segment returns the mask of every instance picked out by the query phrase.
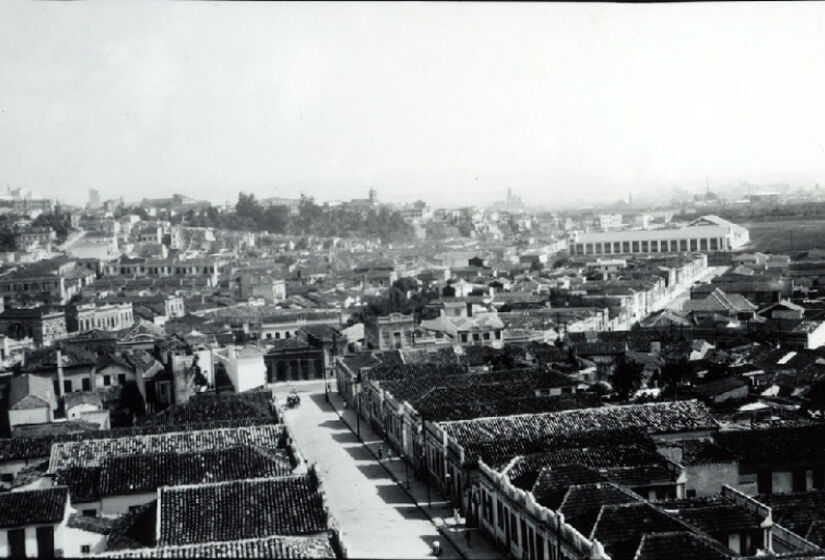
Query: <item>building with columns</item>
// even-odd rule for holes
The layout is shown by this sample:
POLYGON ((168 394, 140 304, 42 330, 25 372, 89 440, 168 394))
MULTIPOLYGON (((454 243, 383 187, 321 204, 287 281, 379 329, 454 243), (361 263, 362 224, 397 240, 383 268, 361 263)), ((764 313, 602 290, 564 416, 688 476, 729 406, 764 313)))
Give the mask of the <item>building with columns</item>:
POLYGON ((749 242, 749 231, 743 227, 713 215, 705 215, 684 226, 656 229, 635 229, 583 232, 576 234, 569 243, 569 254, 574 255, 611 255, 729 251, 737 249, 749 242))

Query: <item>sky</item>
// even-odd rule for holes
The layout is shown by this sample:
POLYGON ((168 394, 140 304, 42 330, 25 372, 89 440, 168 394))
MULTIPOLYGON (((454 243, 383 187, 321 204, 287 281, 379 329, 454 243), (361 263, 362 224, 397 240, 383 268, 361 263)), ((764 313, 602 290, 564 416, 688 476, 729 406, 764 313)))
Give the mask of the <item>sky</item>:
POLYGON ((825 3, 697 3, 651 5, 508 3, 400 3, 22 2, 0 2, 0 189, 22 187, 75 204, 84 204, 92 187, 105 199, 123 197, 128 201, 180 193, 217 202, 235 201, 240 190, 260 197, 309 195, 321 200, 362 199, 373 186, 383 202, 424 200, 438 206, 480 205, 503 199, 508 186, 534 206, 652 195, 725 183, 785 181, 808 187, 825 179, 825 3))

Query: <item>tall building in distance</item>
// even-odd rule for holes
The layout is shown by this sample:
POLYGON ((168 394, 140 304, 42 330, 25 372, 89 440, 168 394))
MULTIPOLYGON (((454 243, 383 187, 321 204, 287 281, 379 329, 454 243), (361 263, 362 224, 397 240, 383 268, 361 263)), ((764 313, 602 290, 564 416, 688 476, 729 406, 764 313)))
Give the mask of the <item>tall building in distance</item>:
POLYGON ((496 210, 505 211, 523 211, 525 207, 524 203, 520 196, 514 193, 511 187, 508 186, 507 190, 506 199, 503 201, 496 201, 491 207, 496 210))
POLYGON ((89 189, 89 200, 87 204, 87 208, 91 210, 97 209, 101 206, 100 199, 100 195, 98 189, 89 189))

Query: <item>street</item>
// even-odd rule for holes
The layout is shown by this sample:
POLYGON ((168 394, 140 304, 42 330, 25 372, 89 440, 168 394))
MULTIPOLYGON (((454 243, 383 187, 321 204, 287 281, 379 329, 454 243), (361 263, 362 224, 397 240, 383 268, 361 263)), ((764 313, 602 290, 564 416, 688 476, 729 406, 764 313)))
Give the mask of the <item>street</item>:
MULTIPOLYGON (((432 544, 438 540, 443 550, 442 558, 461 558, 460 554, 439 532, 435 525, 392 478, 385 469, 359 441, 325 401, 322 388, 321 392, 301 392, 301 405, 284 411, 285 421, 295 442, 310 464, 316 463, 331 514, 337 523, 348 556, 358 558, 423 558, 431 556, 432 544)), ((363 429, 365 445, 381 446, 381 439, 371 440, 363 429)), ((277 397, 282 400, 291 389, 281 386, 277 397)))
MULTIPOLYGON (((674 311, 681 311, 683 305, 690 297, 690 289, 694 284, 688 284, 678 288, 672 297, 666 302, 655 307, 652 311, 655 312, 665 308, 674 311)), ((725 266, 714 266, 709 268, 699 279, 694 282, 705 283, 709 282, 714 278, 723 274, 729 267, 725 266)))

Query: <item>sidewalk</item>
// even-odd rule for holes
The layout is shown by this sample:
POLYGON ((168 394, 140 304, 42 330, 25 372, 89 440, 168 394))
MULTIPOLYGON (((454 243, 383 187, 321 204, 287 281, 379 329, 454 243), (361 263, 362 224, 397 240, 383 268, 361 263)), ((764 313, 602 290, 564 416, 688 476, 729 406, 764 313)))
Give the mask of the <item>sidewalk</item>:
MULTIPOLYGON (((378 462, 377 449, 383 446, 384 458, 380 463, 401 488, 409 495, 416 504, 431 520, 439 531, 459 552, 466 559, 498 559, 505 558, 481 533, 479 529, 467 526, 465 518, 459 517, 457 525, 451 504, 440 495, 435 488, 430 488, 428 493, 427 484, 423 481, 415 478, 412 466, 406 465, 393 449, 391 458, 387 458, 387 453, 390 448, 388 443, 374 431, 367 421, 360 419, 360 438, 374 459, 378 462)), ((329 395, 330 403, 338 415, 355 435, 357 426, 355 410, 343 407, 344 400, 336 392, 329 395)))

